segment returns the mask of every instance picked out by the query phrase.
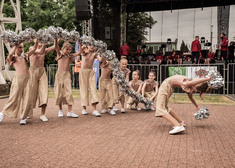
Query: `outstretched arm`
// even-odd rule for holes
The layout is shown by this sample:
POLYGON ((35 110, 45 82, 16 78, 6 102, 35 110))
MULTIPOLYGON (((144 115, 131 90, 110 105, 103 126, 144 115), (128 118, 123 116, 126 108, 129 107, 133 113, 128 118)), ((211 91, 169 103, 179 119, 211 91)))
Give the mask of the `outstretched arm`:
POLYGON ((73 57, 75 57, 81 54, 84 50, 85 46, 81 46, 81 44, 80 40, 78 41, 79 45, 79 51, 78 52, 73 54, 73 57))
POLYGON ((188 94, 188 96, 190 100, 195 106, 197 111, 200 109, 198 105, 194 99, 192 94, 188 94))
POLYGON ((38 41, 37 39, 33 47, 31 47, 28 53, 28 57, 32 55, 33 53, 34 55, 34 53, 37 48, 38 42, 38 41))
POLYGON ((187 87, 191 87, 201 83, 203 83, 211 80, 213 78, 209 77, 211 78, 196 78, 191 81, 189 81, 183 82, 183 86, 187 87))

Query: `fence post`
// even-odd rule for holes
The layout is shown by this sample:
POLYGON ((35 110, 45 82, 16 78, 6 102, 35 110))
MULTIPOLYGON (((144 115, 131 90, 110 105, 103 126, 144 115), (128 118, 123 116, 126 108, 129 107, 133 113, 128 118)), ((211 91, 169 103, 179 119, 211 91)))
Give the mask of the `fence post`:
POLYGON ((229 81, 230 83, 229 78, 229 71, 230 67, 229 69, 230 63, 226 66, 228 66, 227 73, 227 96, 229 93, 229 81))

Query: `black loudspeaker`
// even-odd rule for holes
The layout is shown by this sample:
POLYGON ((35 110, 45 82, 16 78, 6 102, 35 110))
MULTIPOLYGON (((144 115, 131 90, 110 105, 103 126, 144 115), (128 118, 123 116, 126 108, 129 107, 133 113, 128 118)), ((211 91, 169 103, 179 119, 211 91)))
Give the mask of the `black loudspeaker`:
POLYGON ((169 37, 167 40, 167 44, 171 44, 171 39, 169 37))
POLYGON ((205 37, 201 37, 201 43, 205 43, 205 37))
POLYGON ((76 12, 77 20, 89 20, 91 18, 91 14, 90 5, 88 1, 89 0, 76 0, 74 1, 75 3, 75 8, 76 12))

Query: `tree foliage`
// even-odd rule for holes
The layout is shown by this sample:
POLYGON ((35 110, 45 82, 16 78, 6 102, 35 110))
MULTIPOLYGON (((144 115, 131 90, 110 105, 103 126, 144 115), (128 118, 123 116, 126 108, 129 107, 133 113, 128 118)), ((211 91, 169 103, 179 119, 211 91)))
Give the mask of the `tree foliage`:
POLYGON ((181 52, 184 53, 189 51, 188 47, 187 46, 183 40, 182 41, 180 48, 181 52))
POLYGON ((147 28, 152 28, 152 26, 157 22, 151 17, 153 16, 150 16, 145 12, 138 13, 130 13, 128 17, 127 18, 127 42, 132 50, 133 51, 135 51, 137 46, 139 42, 143 42, 146 40, 145 35, 148 35, 147 28))
MULTIPOLYGON (((81 33, 81 29, 80 22, 77 21, 76 16, 75 9, 74 0, 44 0, 40 7, 41 0, 20 0, 21 11, 22 29, 29 27, 31 27, 37 31, 37 30, 51 26, 61 27, 70 31, 75 29, 81 33)), ((115 50, 117 53, 121 42, 117 41, 120 37, 120 1, 116 0, 108 1, 110 0, 96 0, 98 15, 93 17, 95 17, 98 19, 98 25, 99 25, 95 31, 99 34, 98 38, 105 41, 108 44, 109 48, 115 50), (105 40, 104 35, 104 27, 109 26, 113 27, 113 40, 105 40)), ((156 23, 151 16, 146 13, 129 13, 127 20, 127 41, 133 51, 135 50, 139 40, 140 41, 143 42, 147 33, 146 28, 151 27, 156 23)), ((3 12, 5 17, 14 17, 14 11, 11 6, 9 1, 5 1, 3 12)), ((45 63, 49 64, 56 63, 54 60, 55 52, 47 55, 45 63)), ((13 24, 7 24, 5 29, 15 30, 15 25, 13 24)), ((25 51, 27 51, 30 45, 34 44, 25 44, 25 51)))
MULTIPOLYGON (((36 30, 36 31, 40 29, 49 27, 50 26, 61 27, 70 31, 75 29, 81 33, 81 29, 80 24, 77 20, 76 17, 75 9, 74 0, 44 0, 40 8, 39 8, 41 1, 37 0, 20 0, 21 13, 22 27, 23 30, 28 27, 31 27, 36 30)), ((3 12, 5 17, 14 17, 14 11, 9 1, 5 2, 3 12)), ((48 64, 56 63, 54 59, 55 57, 55 52, 47 55, 45 59, 45 63, 48 64)), ((13 24, 7 24, 5 29, 9 29, 13 30, 15 29, 15 25, 13 24)), ((27 51, 30 45, 34 45, 32 44, 26 44, 25 47, 25 51, 27 51)))

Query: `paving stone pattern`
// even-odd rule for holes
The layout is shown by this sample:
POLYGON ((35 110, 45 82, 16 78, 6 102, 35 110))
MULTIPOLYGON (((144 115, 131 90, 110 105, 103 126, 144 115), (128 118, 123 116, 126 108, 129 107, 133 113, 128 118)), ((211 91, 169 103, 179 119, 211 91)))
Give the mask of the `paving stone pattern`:
MULTIPOLYGON (((224 167, 229 168, 235 167, 235 106, 226 106, 206 105, 212 113, 208 120, 195 120, 193 115, 195 107, 191 104, 173 104, 169 105, 187 122, 186 130, 184 133, 176 135, 169 135, 168 132, 172 129, 172 125, 162 118, 154 117, 154 112, 150 112, 129 110, 124 114, 119 113, 115 116, 105 114, 98 118, 91 115, 91 107, 88 108, 89 115, 85 116, 81 115, 80 101, 75 99, 74 112, 80 115, 78 119, 64 117, 60 118, 57 117, 58 107, 55 107, 55 99, 49 99, 47 114, 49 121, 44 123, 39 120, 40 109, 36 108, 32 119, 28 120, 28 124, 24 126, 19 125, 19 119, 13 119, 5 118, 3 123, 0 123, 0 168, 19 168, 30 167, 41 168, 45 167, 58 168, 62 167, 65 168, 70 167, 75 168, 79 167, 84 168, 97 167, 114 168, 118 167, 125 168, 160 168, 164 167, 175 168, 182 168, 187 167, 192 168, 197 167, 208 168, 213 167, 220 168, 224 167)), ((1 109, 8 99, 0 99, 0 109, 1 109)), ((66 116, 67 106, 63 112, 66 116)))

